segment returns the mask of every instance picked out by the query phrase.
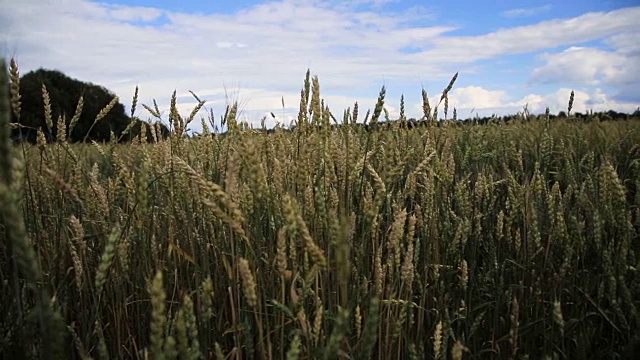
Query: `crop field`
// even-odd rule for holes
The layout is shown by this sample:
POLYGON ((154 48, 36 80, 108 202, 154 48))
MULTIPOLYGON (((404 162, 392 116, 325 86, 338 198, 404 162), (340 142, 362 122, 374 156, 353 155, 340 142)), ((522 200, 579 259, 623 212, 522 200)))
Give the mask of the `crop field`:
MULTIPOLYGON (((449 111, 447 94, 456 79, 443 91, 441 104, 429 104, 425 91, 421 126, 407 126, 402 102, 400 119, 383 128, 385 96, 384 87, 370 112, 355 107, 333 114, 321 98, 319 79, 308 74, 302 85, 299 115, 294 129, 252 130, 237 120, 238 105, 232 103, 220 121, 228 130, 224 136, 212 135, 211 121, 202 120, 204 135, 186 138, 184 132, 203 102, 188 117, 177 113, 175 101, 171 103, 171 134, 165 138, 150 130, 131 143, 71 143, 64 140, 74 125, 47 118, 48 128, 57 127, 57 142, 47 142, 41 132, 36 145, 10 143, 10 112, 20 112, 16 66, 2 63, 0 103, 0 358, 31 359, 600 359, 631 359, 638 354, 640 334, 640 117, 608 122, 591 115, 582 120, 572 116, 570 98, 566 118, 521 113, 508 123, 466 124, 435 120, 449 111)), ((145 106, 152 114, 159 115, 156 106, 145 106)))

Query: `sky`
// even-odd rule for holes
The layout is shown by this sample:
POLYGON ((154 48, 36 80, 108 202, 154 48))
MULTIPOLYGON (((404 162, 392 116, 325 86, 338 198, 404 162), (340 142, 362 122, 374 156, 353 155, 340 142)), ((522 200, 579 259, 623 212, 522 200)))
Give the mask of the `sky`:
MULTIPOLYGON (((421 118, 421 90, 425 88, 433 105, 456 72, 460 73, 449 95, 449 119, 455 106, 459 118, 513 114, 526 109, 533 114, 543 113, 547 106, 553 114, 566 109, 571 90, 575 90, 574 112, 615 110, 630 113, 640 106, 640 0, 562 1, 491 1, 307 0, 258 1, 80 0, 0 0, 0 54, 6 58, 15 57, 22 74, 41 68, 58 70, 73 78, 103 86, 118 95, 129 114, 135 87, 139 86, 139 103, 151 105, 155 98, 166 120, 172 92, 176 91, 179 112, 186 117, 197 103, 190 91, 207 102, 190 129, 200 131, 199 119, 212 110, 218 121, 227 103, 239 101, 242 119, 256 126, 267 113, 267 125, 287 124, 297 116, 306 69, 319 78, 321 97, 339 120, 344 110, 358 102, 361 114, 374 107, 382 85, 386 88, 386 107, 392 118, 399 115, 401 94, 405 97, 406 116, 421 118)), ((135 113, 144 120, 151 116, 139 105, 135 113)))

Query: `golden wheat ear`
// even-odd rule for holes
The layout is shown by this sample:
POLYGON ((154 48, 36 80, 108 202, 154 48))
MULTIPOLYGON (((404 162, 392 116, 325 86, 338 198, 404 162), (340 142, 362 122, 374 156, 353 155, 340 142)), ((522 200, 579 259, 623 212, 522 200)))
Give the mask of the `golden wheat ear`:
POLYGON ((21 109, 21 96, 19 92, 20 86, 20 78, 19 71, 16 60, 13 57, 10 62, 10 67, 9 71, 10 75, 10 92, 11 98, 10 102, 13 113, 18 121, 20 121, 21 109))

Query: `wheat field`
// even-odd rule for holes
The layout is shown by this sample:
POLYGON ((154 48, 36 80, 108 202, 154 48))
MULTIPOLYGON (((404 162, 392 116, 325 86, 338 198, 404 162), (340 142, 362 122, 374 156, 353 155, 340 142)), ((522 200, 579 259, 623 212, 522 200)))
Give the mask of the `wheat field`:
MULTIPOLYGON (((440 104, 430 104, 423 89, 424 126, 407 128, 402 100, 400 119, 384 129, 375 129, 386 115, 384 87, 372 111, 362 115, 356 103, 333 128, 334 115, 321 98, 319 79, 308 74, 304 80, 296 129, 255 132, 237 120, 238 105, 232 104, 220 122, 228 128, 226 136, 214 136, 203 118, 204 136, 188 138, 182 135, 204 102, 186 117, 176 111, 175 94, 171 105, 172 134, 166 139, 154 136, 127 144, 71 144, 64 141, 70 125, 47 118, 47 127, 58 126, 58 142, 14 145, 9 142, 9 115, 20 111, 18 64, 2 64, 0 103, 0 358, 38 359, 631 359, 639 341, 640 273, 640 119, 614 122, 576 121, 521 114, 512 124, 457 125, 452 121, 436 123, 438 111, 448 113, 448 93, 457 77, 443 91, 440 104), (356 126, 366 120, 370 128, 356 126)), ((151 114, 160 115, 156 108, 144 105, 151 114)))

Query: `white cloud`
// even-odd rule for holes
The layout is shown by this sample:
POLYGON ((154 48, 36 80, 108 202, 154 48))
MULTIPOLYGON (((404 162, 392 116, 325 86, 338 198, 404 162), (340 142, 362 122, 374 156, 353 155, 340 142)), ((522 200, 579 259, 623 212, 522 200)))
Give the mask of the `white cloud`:
POLYGON ((534 70, 532 76, 533 81, 540 82, 557 82, 564 81, 579 84, 597 85, 602 83, 613 84, 629 81, 640 82, 639 66, 636 59, 600 49, 583 47, 571 47, 558 54, 544 54, 540 57, 547 62, 544 66, 534 70))
POLYGON ((241 43, 237 43, 226 41, 220 41, 222 42, 217 42, 216 45, 217 47, 226 49, 235 47, 238 48, 242 48, 247 46, 241 43))
POLYGON ((637 40, 640 39, 640 30, 635 32, 630 32, 619 34, 612 36, 605 40, 605 43, 615 48, 618 52, 622 54, 636 56, 640 56, 640 41, 637 40))
POLYGON ((519 54, 536 52, 545 49, 591 41, 621 33, 638 31, 640 27, 637 20, 640 16, 640 7, 634 7, 607 12, 589 13, 574 18, 549 20, 530 25, 501 29, 491 33, 475 36, 441 36, 434 39, 431 44, 433 49, 412 55, 412 60, 464 63, 472 63, 479 60, 494 58, 505 55, 519 54), (459 56, 455 56, 451 54, 464 54, 459 56))
MULTIPOLYGON (((589 92, 578 90, 574 90, 574 101, 572 107, 572 112, 585 112, 592 109, 595 112, 616 109, 616 110, 629 113, 635 111, 639 104, 619 102, 608 97, 599 87, 594 90, 589 92)), ((551 113, 555 113, 568 110, 568 105, 572 89, 566 88, 562 88, 554 92, 546 95, 542 97, 536 98, 538 101, 529 102, 529 110, 534 113, 540 113, 544 112, 546 107, 549 107, 551 113)))
MULTIPOLYGON (((83 0, 24 0, 17 2, 0 1, 0 47, 9 57, 15 54, 22 73, 40 67, 58 69, 72 77, 100 84, 114 91, 128 108, 136 85, 140 87, 140 102, 150 104, 153 98, 166 105, 174 88, 181 94, 191 90, 208 101, 218 114, 224 109, 224 84, 234 83, 247 98, 246 111, 263 114, 269 110, 278 115, 282 95, 292 112, 297 111, 300 90, 307 67, 320 76, 321 92, 334 113, 338 114, 358 100, 363 114, 375 105, 378 89, 383 84, 387 85, 389 102, 399 102, 399 90, 414 89, 407 97, 407 104, 418 104, 422 83, 432 95, 442 89, 433 86, 434 82, 446 84, 455 70, 468 75, 480 59, 496 59, 509 54, 533 53, 546 49, 605 38, 621 51, 604 55, 609 63, 629 64, 629 57, 638 52, 638 46, 631 35, 640 32, 640 6, 604 13, 591 13, 568 19, 559 19, 497 31, 477 36, 452 36, 449 32, 458 29, 435 20, 428 8, 416 7, 398 12, 372 10, 386 4, 388 0, 363 0, 356 3, 339 1, 289 0, 263 3, 232 14, 189 14, 158 9, 107 5, 83 0), (160 26, 148 25, 161 17, 164 23, 160 26), (405 48, 420 50, 411 54, 404 52, 405 48)), ((467 86, 453 91, 462 105, 497 106, 509 101, 503 91, 467 86)), ((587 59, 592 73, 613 83, 630 71, 613 66, 606 67, 603 60, 587 59)), ((547 56, 548 64, 537 71, 536 76, 553 73, 554 64, 571 63, 569 53, 547 56)), ((408 105, 408 116, 420 116, 420 110, 408 105)), ((396 103, 388 109, 396 111, 396 103)))
MULTIPOLYGON (((531 113, 541 113, 545 111, 548 106, 550 112, 556 114, 560 111, 567 111, 570 95, 572 89, 566 88, 561 88, 555 92, 543 95, 530 94, 514 104, 524 106, 525 104, 531 113)), ((574 89, 574 99, 572 111, 585 111, 586 109, 585 105, 591 97, 588 93, 574 89)))
POLYGON ((616 100, 635 101, 640 102, 640 94, 636 93, 640 81, 640 54, 638 45, 632 43, 627 36, 616 36, 608 39, 608 43, 619 48, 612 51, 590 47, 571 47, 557 54, 545 53, 539 57, 547 62, 542 66, 534 69, 530 82, 535 83, 550 83, 580 85, 594 85, 618 89, 612 98, 616 100))
POLYGON ((366 5, 374 7, 374 8, 381 7, 388 4, 395 3, 399 2, 401 0, 352 0, 348 2, 348 5, 355 6, 362 5, 366 5))
MULTIPOLYGON (((545 94, 528 94, 517 100, 513 100, 503 91, 486 89, 476 86, 470 86, 459 90, 458 94, 453 90, 451 94, 450 107, 455 106, 458 110, 459 117, 473 116, 477 114, 481 116, 490 116, 494 114, 514 114, 526 108, 532 114, 543 114, 548 106, 551 114, 556 114, 560 111, 567 111, 572 88, 562 88, 554 92, 545 94)), ((630 113, 636 110, 640 104, 636 104, 628 102, 619 102, 605 94, 599 87, 590 92, 579 90, 574 90, 574 101, 572 107, 572 112, 580 112, 584 113, 589 109, 595 112, 613 110, 630 113)))
POLYGON ((520 8, 512 9, 505 11, 501 12, 501 15, 507 18, 525 17, 534 15, 551 10, 552 6, 548 4, 546 5, 537 7, 527 8, 520 8))
POLYGON ((479 109, 499 107, 508 99, 506 92, 501 90, 488 90, 478 86, 466 86, 468 87, 457 88, 453 89, 450 94, 450 107, 452 103, 457 107, 469 109, 475 108, 479 109))
POLYGON ((142 7, 131 7, 118 5, 114 5, 109 7, 110 8, 109 15, 117 20, 135 22, 135 21, 148 22, 158 19, 164 12, 156 8, 142 7))

